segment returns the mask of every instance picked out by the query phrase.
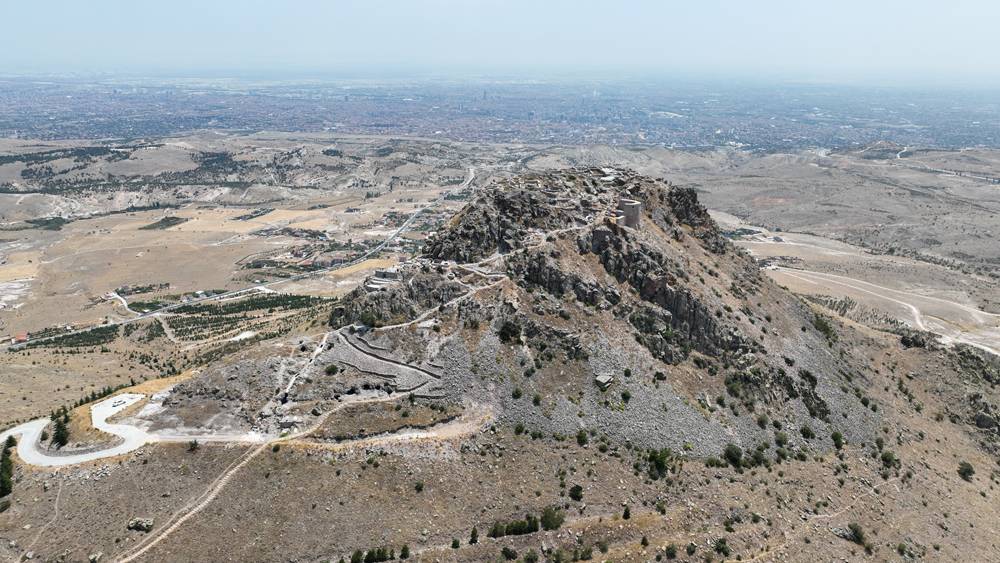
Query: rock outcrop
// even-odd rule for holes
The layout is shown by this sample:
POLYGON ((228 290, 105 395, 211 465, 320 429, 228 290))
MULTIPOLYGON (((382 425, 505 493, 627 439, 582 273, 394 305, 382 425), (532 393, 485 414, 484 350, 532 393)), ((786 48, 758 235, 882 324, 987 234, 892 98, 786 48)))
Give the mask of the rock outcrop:
POLYGON ((813 326, 810 308, 763 276, 754 260, 726 240, 693 191, 626 171, 604 168, 541 173, 503 180, 485 189, 428 242, 421 258, 401 267, 397 284, 372 284, 346 295, 330 319, 335 328, 356 323, 374 327, 373 341, 385 343, 394 355, 418 364, 442 366, 440 381, 433 382, 445 397, 497 401, 500 419, 555 433, 575 433, 582 424, 635 444, 680 447, 684 442, 702 452, 716 454, 728 440, 760 441, 760 423, 740 420, 749 413, 767 414, 794 427, 812 425, 826 437, 839 419, 859 422, 842 430, 849 440, 865 441, 879 416, 852 393, 844 364, 823 350, 832 344, 813 326), (544 416, 511 399, 524 389, 536 393, 535 404, 550 403, 544 416), (624 222, 620 202, 639 202, 639 215, 624 222))

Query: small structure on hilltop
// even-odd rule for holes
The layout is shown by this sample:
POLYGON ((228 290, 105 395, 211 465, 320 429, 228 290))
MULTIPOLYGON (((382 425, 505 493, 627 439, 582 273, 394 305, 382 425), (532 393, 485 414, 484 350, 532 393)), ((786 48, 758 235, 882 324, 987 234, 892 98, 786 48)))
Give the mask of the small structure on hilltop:
POLYGON ((638 228, 642 209, 642 202, 628 198, 623 195, 619 197, 617 208, 614 215, 614 219, 617 224, 632 228, 638 228))
POLYGON ((384 291, 391 286, 399 283, 403 278, 403 273, 398 267, 395 266, 382 269, 377 269, 372 277, 368 278, 365 284, 366 290, 370 292, 379 291, 384 291))
POLYGON ((390 280, 397 280, 402 278, 402 275, 400 271, 397 267, 388 267, 390 268, 378 269, 375 272, 375 276, 379 278, 390 280))

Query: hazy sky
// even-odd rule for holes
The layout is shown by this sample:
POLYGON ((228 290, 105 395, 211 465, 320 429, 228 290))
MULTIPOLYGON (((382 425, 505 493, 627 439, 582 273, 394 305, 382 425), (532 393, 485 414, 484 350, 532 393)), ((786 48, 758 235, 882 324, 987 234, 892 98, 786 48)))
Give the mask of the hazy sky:
POLYGON ((149 72, 262 71, 318 72, 344 69, 484 72, 519 71, 698 73, 712 75, 769 75, 800 79, 835 80, 908 78, 930 83, 955 79, 996 83, 1000 78, 1000 0, 842 0, 828 1, 732 0, 407 0, 269 0, 4 0, 0 33, 0 72, 149 72))

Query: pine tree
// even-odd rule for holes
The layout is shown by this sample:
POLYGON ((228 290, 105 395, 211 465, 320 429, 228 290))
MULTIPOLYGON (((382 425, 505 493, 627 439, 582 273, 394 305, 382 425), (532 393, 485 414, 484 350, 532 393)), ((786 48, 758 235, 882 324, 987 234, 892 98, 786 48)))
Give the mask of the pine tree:
POLYGON ((473 545, 478 543, 478 531, 476 527, 473 527, 470 537, 469 544, 473 545))
POLYGON ((13 463, 10 454, 10 449, 4 447, 2 454, 0 454, 0 498, 7 496, 12 492, 13 463))
POLYGON ((52 441, 59 448, 63 447, 69 443, 69 430, 64 419, 58 419, 55 423, 52 441))

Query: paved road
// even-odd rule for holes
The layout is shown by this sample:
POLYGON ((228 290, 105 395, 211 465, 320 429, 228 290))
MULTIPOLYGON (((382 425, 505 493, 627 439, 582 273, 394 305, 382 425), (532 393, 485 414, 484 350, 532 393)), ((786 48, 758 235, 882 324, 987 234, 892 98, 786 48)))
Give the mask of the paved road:
POLYGON ((17 451, 20 458, 27 464, 50 467, 76 464, 130 452, 145 444, 145 432, 133 426, 108 423, 106 419, 145 397, 140 394, 121 394, 94 404, 91 410, 93 427, 124 439, 119 445, 95 452, 61 455, 55 455, 39 450, 38 445, 41 433, 51 420, 47 418, 36 419, 13 428, 0 434, 0 439, 4 440, 12 434, 18 439, 17 451))
POLYGON ((114 396, 94 404, 91 408, 92 427, 122 439, 119 444, 108 448, 84 453, 68 454, 52 453, 40 450, 38 446, 41 432, 50 422, 49 418, 41 418, 19 425, 0 434, 0 442, 12 434, 18 439, 17 452, 22 461, 31 465, 47 467, 54 467, 78 464, 129 453, 151 442, 185 442, 196 439, 200 441, 226 441, 252 443, 266 442, 267 437, 257 433, 234 434, 187 434, 151 433, 141 428, 128 424, 107 423, 107 419, 146 397, 144 394, 126 393, 114 396))

